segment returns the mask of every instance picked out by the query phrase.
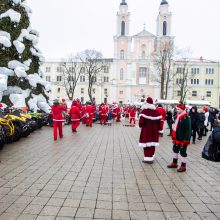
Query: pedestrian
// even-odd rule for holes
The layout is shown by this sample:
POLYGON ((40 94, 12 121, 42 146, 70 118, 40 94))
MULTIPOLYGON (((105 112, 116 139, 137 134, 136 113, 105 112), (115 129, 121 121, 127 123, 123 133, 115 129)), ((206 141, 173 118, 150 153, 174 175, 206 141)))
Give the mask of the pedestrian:
POLYGON ((171 136, 172 132, 172 124, 174 123, 172 111, 170 107, 169 106, 166 112, 166 117, 168 126, 170 131, 168 135, 166 136, 171 136))
POLYGON ((204 135, 205 137, 208 131, 208 125, 209 125, 208 121, 209 115, 209 111, 208 107, 204 107, 205 115, 205 119, 204 125, 205 127, 203 136, 204 135))
POLYGON ((62 115, 62 112, 65 111, 66 113, 67 109, 66 105, 60 105, 58 100, 56 98, 53 103, 53 106, 51 107, 52 111, 53 123, 53 132, 55 142, 57 139, 57 128, 59 132, 59 137, 62 138, 63 138, 62 126, 62 122, 66 121, 65 120, 62 115))
POLYGON ((142 105, 142 111, 140 112, 139 125, 141 129, 140 137, 139 142, 139 147, 142 147, 144 151, 144 158, 143 162, 146 163, 152 163, 154 162, 155 154, 155 147, 159 146, 159 132, 163 129, 159 126, 161 126, 160 121, 162 117, 156 109, 156 107, 153 103, 153 99, 149 96, 146 100, 146 101, 147 102, 142 105))
POLYGON ((94 115, 92 103, 89 101, 88 101, 85 108, 86 122, 86 126, 88 126, 92 127, 93 119, 93 115, 94 115))
POLYGON ((159 104, 157 108, 157 110, 162 117, 160 121, 162 129, 160 132, 160 136, 163 137, 164 129, 164 122, 166 119, 166 112, 162 105, 163 104, 159 104))
POLYGON ((113 115, 112 110, 110 107, 108 113, 107 125, 110 126, 112 125, 113 115))
POLYGON ((206 119, 205 116, 205 111, 203 109, 199 109, 199 122, 198 126, 199 130, 198 133, 199 135, 198 140, 202 140, 202 137, 204 133, 205 128, 205 124, 204 124, 206 119))
POLYGON ((75 100, 73 100, 70 111, 69 110, 70 119, 71 117, 72 127, 72 132, 77 132, 77 130, 76 130, 78 127, 80 123, 80 120, 81 116, 79 108, 77 106, 77 101, 75 100))
POLYGON ((173 147, 173 162, 166 167, 171 168, 177 168, 177 172, 184 172, 186 171, 187 153, 187 148, 190 142, 191 134, 191 121, 185 110, 185 105, 183 104, 178 104, 177 107, 177 115, 172 133, 173 147), (179 154, 180 154, 181 165, 178 169, 178 158, 179 154))
POLYGON ((129 121, 131 127, 132 125, 132 120, 133 122, 135 127, 136 123, 136 112, 137 110, 135 105, 134 105, 130 108, 129 112, 129 116, 130 120, 129 121))
POLYGON ((200 120, 198 111, 197 110, 197 106, 193 106, 190 111, 189 116, 191 120, 192 137, 193 138, 192 143, 193 144, 195 144, 196 134, 197 132, 199 135, 199 120, 200 120))

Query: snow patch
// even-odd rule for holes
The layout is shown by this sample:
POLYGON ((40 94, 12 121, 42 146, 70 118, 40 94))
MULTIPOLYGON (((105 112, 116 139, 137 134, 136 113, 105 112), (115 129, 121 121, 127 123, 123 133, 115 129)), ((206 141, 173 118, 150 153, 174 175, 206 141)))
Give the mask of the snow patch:
POLYGON ((5 31, 0 31, 0 36, 3 36, 9 39, 10 40, 11 40, 11 36, 10 33, 9 33, 5 31))
POLYGON ((8 68, 13 69, 17 68, 18 67, 22 67, 26 70, 25 71, 29 70, 29 67, 22 63, 16 60, 11 60, 13 61, 9 61, 8 64, 8 68))
POLYGON ((4 13, 3 12, 0 16, 0 20, 1 18, 10 17, 11 21, 14 22, 19 23, 20 22, 21 14, 12 9, 9 9, 9 10, 4 13))
POLYGON ((27 75, 27 74, 24 67, 16 67, 14 71, 17 76, 20 77, 26 77, 27 75))
POLYGON ((10 100, 13 104, 15 108, 17 108, 26 107, 25 98, 26 97, 22 94, 10 94, 9 98, 10 100))
POLYGON ((30 67, 31 62, 32 64, 32 59, 29 59, 23 62, 26 66, 30 67))
POLYGON ((17 51, 18 51, 19 54, 22 54, 25 49, 25 45, 19 41, 18 40, 14 40, 16 41, 13 41, 14 46, 15 46, 17 51))
POLYGON ((6 75, 0 74, 0 91, 1 93, 6 90, 7 90, 7 84, 8 76, 6 75))
POLYGON ((1 74, 9 76, 14 76, 14 71, 5 67, 0 67, 0 74, 1 74))
POLYGON ((0 36, 0 44, 2 44, 6 47, 11 47, 11 43, 9 39, 8 38, 4 36, 0 36))

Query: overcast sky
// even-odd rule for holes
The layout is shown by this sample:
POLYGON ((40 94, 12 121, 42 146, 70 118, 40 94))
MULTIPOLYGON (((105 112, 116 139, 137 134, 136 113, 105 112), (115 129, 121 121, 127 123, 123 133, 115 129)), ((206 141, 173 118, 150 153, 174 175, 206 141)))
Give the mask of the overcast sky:
MULTIPOLYGON (((119 9, 120 0, 26 0, 33 11, 31 21, 32 27, 40 32, 40 37, 38 46, 42 51, 46 58, 59 58, 66 57, 70 54, 79 52, 86 49, 94 49, 102 52, 106 58, 113 57, 113 37, 116 32, 116 14, 119 9)), ((195 58, 202 56, 207 59, 220 60, 220 0, 168 0, 172 14, 172 35, 175 36, 175 43, 177 47, 182 48, 190 47, 195 58)), ((143 24, 146 23, 146 30, 156 35, 156 19, 159 11, 159 7, 161 0, 126 0, 131 15, 130 32, 131 36, 143 30, 143 24)))

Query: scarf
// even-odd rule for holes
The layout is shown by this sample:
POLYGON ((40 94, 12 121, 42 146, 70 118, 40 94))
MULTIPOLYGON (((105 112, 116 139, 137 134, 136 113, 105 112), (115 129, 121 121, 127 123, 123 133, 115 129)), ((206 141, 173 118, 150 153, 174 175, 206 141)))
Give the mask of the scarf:
POLYGON ((178 126, 179 121, 184 117, 187 116, 186 110, 185 112, 184 110, 181 114, 177 115, 177 116, 174 126, 173 130, 176 131, 178 126))

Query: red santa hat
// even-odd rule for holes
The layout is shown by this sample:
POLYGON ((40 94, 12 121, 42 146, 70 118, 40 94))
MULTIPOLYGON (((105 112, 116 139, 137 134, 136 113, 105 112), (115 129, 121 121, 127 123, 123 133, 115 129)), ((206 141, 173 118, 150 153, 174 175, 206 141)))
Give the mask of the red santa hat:
POLYGON ((204 111, 207 112, 209 111, 208 107, 204 107, 204 111))
POLYGON ((77 101, 75 100, 73 100, 72 105, 72 106, 76 106, 77 105, 77 101))
POLYGON ((66 101, 63 97, 62 100, 62 102, 65 102, 66 101))
POLYGON ((1 102, 0 104, 0 108, 4 107, 3 106, 1 102))
POLYGON ((146 100, 147 103, 149 104, 153 104, 153 99, 150 97, 149 96, 146 100))
POLYGON ((187 109, 185 108, 187 107, 183 104, 179 104, 178 103, 177 108, 179 108, 183 110, 187 109))

